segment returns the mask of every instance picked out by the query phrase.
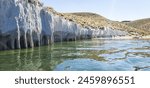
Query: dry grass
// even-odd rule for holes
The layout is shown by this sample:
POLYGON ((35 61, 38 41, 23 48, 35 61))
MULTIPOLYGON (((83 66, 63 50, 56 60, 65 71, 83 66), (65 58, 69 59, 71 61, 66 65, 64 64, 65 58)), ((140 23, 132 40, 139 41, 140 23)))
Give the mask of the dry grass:
POLYGON ((142 19, 134 21, 127 23, 127 25, 132 27, 137 28, 143 30, 144 30, 150 33, 150 18, 146 18, 148 19, 142 19))
MULTIPOLYGON (((142 35, 140 36, 149 35, 150 33, 150 32, 144 31, 146 30, 141 30, 140 27, 135 27, 131 25, 127 25, 121 22, 113 21, 110 20, 104 17, 94 13, 83 12, 73 13, 60 13, 56 12, 53 8, 48 7, 48 9, 47 7, 48 11, 60 16, 66 19, 67 20, 75 22, 79 24, 83 27, 89 27, 97 29, 95 28, 101 28, 101 29, 105 27, 109 27, 111 28, 120 30, 129 32, 130 35, 142 35)), ((145 26, 150 28, 149 25, 150 24, 145 24, 145 26)), ((135 26, 137 25, 139 24, 135 24, 135 26)))
POLYGON ((139 28, 135 28, 131 26, 126 25, 120 22, 114 21, 112 21, 104 17, 94 13, 85 13, 81 12, 83 13, 64 13, 64 17, 72 21, 76 22, 80 24, 84 27, 89 26, 93 28, 102 28, 107 26, 108 27, 124 31, 127 31, 132 35, 138 34, 143 35, 148 35, 148 33, 146 31, 138 29, 139 28))
POLYGON ((104 27, 103 25, 108 25, 106 24, 110 21, 109 20, 103 17, 93 13, 64 13, 64 17, 69 20, 76 22, 80 24, 84 27, 89 26, 93 28, 104 27))

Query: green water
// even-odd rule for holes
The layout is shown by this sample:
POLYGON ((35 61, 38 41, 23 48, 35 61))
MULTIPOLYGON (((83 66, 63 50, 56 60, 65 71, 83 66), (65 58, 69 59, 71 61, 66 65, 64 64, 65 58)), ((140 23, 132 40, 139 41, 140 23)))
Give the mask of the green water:
POLYGON ((104 40, 96 39, 94 40, 90 40, 78 41, 68 42, 56 43, 52 45, 48 46, 44 46, 35 48, 18 50, 4 51, 0 51, 0 70, 3 71, 45 71, 62 70, 60 71, 67 70, 73 70, 77 71, 82 70, 99 71, 108 70, 114 70, 118 71, 123 70, 140 70, 149 71, 150 69, 150 40, 104 40))

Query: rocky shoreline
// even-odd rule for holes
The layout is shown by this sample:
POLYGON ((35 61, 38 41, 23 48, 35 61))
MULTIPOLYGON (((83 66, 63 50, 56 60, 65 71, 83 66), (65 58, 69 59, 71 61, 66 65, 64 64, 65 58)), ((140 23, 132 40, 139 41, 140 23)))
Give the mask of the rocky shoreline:
POLYGON ((50 12, 44 7, 42 5, 38 0, 0 0, 0 50, 17 49, 28 48, 45 45, 48 45, 54 42, 69 41, 79 40, 82 39, 101 38, 109 37, 111 38, 115 37, 116 38, 120 38, 120 37, 129 35, 130 34, 126 31, 121 31, 118 29, 114 29, 106 26, 106 27, 94 29, 89 26, 90 27, 82 27, 81 25, 74 22, 68 20, 58 15, 56 15, 50 12))

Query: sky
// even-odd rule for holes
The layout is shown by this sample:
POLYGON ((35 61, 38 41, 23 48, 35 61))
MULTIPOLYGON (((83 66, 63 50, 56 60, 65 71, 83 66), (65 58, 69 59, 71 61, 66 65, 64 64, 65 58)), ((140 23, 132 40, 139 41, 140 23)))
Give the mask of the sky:
POLYGON ((44 4, 45 6, 49 6, 54 8, 56 11, 61 12, 90 12, 99 14, 111 20, 117 21, 134 20, 145 18, 150 18, 150 0, 41 0, 44 4))

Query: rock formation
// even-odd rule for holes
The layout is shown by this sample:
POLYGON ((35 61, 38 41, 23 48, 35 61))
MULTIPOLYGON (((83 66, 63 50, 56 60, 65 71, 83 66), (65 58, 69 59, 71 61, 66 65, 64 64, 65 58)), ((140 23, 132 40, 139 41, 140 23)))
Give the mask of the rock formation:
POLYGON ((0 0, 0 50, 14 49, 27 48, 44 45, 48 45, 54 42, 67 41, 80 39, 84 39, 96 37, 103 37, 122 36, 127 35, 128 33, 124 31, 120 31, 112 28, 106 27, 105 27, 101 29, 93 29, 90 27, 83 27, 79 24, 70 21, 58 15, 53 14, 53 13, 48 11, 38 0, 0 0))

